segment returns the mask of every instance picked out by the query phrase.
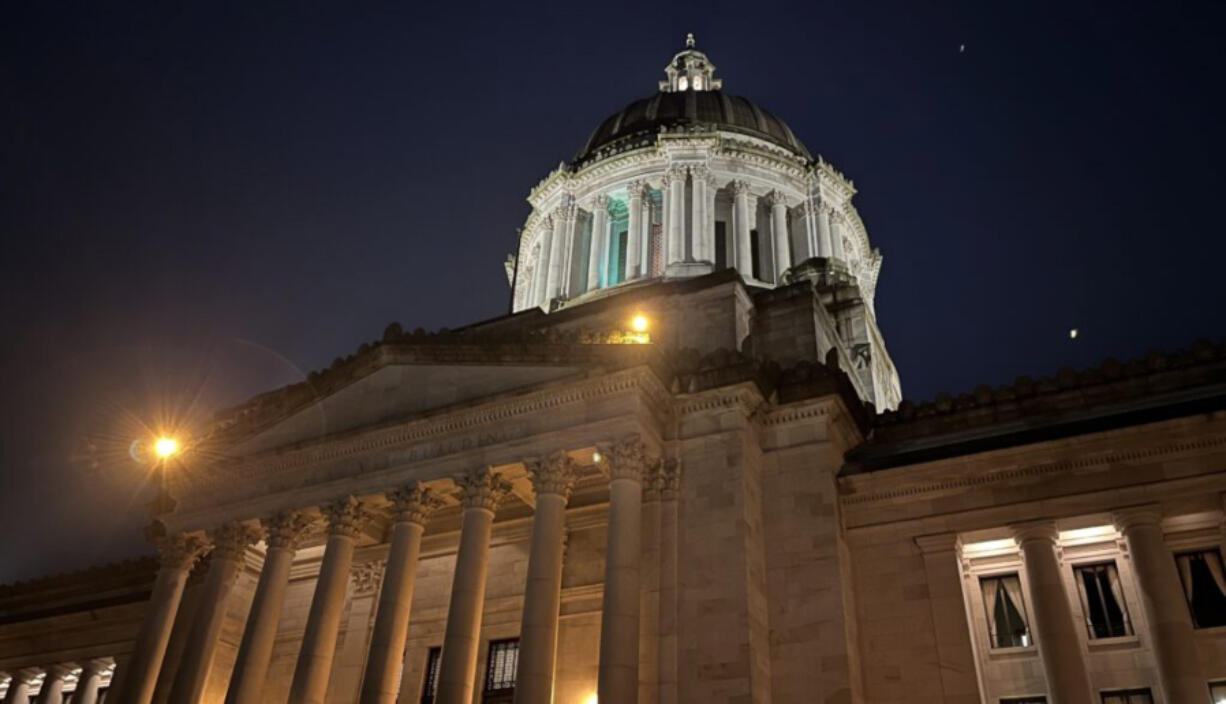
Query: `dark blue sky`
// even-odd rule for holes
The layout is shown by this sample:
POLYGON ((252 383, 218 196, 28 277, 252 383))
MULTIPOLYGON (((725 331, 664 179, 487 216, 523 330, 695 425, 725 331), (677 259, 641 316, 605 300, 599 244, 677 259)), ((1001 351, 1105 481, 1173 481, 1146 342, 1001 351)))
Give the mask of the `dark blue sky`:
POLYGON ((508 298, 502 263, 527 212, 525 194, 608 114, 654 90, 663 66, 692 30, 731 92, 752 98, 787 121, 802 140, 856 181, 858 207, 885 260, 877 297, 879 320, 909 398, 920 399, 1147 351, 1177 348, 1226 331, 1219 269, 1223 254, 1225 3, 1083 3, 810 3, 562 3, 202 3, 190 10, 167 3, 8 3, 0 16, 0 275, 4 324, 0 485, 0 582, 143 551, 140 470, 126 455, 127 440, 162 412, 193 416, 262 388, 286 383, 377 336, 390 320, 412 327, 454 326, 503 313, 508 298))

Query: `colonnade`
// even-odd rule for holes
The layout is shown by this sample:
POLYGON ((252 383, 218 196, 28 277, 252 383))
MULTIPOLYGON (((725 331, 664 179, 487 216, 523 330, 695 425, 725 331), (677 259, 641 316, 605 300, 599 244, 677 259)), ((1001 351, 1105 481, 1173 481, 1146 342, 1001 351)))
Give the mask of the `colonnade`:
POLYGON ((66 695, 71 695, 73 704, 97 704, 107 674, 114 666, 113 660, 108 657, 90 659, 81 662, 56 663, 42 667, 25 668, 11 674, 3 703, 8 704, 29 704, 33 695, 37 704, 62 704, 66 695), (76 675, 74 688, 66 691, 70 676, 76 675))
MULTIPOLYGON (((123 704, 148 704, 152 698, 187 576, 194 562, 210 548, 213 553, 182 660, 171 690, 173 702, 200 702, 211 671, 225 607, 246 547, 264 535, 267 551, 228 689, 226 704, 250 704, 261 700, 296 549, 317 523, 306 511, 290 511, 262 520, 227 524, 206 535, 195 533, 154 536, 162 560, 145 620, 117 701, 123 704)), ((653 533, 670 537, 650 552, 661 625, 652 631, 675 642, 676 574, 676 470, 651 456, 638 435, 601 449, 599 461, 610 475, 608 536, 597 691, 601 702, 633 702, 638 698, 640 649, 653 654, 652 687, 676 681, 676 654, 640 638, 643 503, 647 478, 647 504, 662 501, 669 509, 652 508, 653 533)), ((575 461, 563 450, 548 457, 523 461, 536 495, 520 635, 516 702, 549 702, 554 685, 567 505, 576 475, 575 461)), ((495 514, 512 487, 505 478, 487 466, 456 478, 461 508, 459 544, 446 621, 436 699, 439 704, 471 704, 479 651, 490 541, 495 514)), ((391 508, 388 557, 359 698, 363 704, 393 704, 400 695, 403 659, 422 537, 430 517, 444 502, 434 490, 417 482, 385 493, 391 508)), ((326 698, 356 542, 373 512, 368 502, 347 495, 317 508, 326 525, 327 539, 288 699, 296 704, 321 704, 326 698)))
MULTIPOLYGON (((1165 544, 1161 527, 1162 512, 1156 504, 1119 510, 1113 513, 1113 523, 1127 543, 1148 629, 1148 640, 1157 664, 1158 681, 1167 702, 1209 702, 1207 682, 1200 664, 1194 631, 1172 552, 1165 544)), ((1078 595, 1068 593, 1058 539, 1059 534, 1055 520, 1037 520, 1009 526, 1025 567, 1025 579, 1029 592, 1030 622, 1048 686, 1048 701, 1054 704, 1070 704, 1097 701, 1079 631, 1084 626, 1075 616, 1072 605, 1078 595)), ((936 595, 949 593, 961 570, 955 534, 918 538, 928 576, 936 595)), ((936 622, 937 646, 943 660, 956 660, 958 652, 969 652, 968 628, 962 608, 941 608, 936 622)), ((959 685, 965 690, 973 685, 968 682, 959 685)))
MULTIPOLYGON (((716 260, 715 246, 716 197, 721 188, 732 196, 730 266, 734 266, 747 278, 753 276, 751 231, 757 228, 757 205, 760 197, 769 208, 769 231, 764 233, 774 258, 770 263, 770 283, 777 283, 793 264, 792 213, 797 210, 804 231, 795 252, 796 261, 817 256, 845 261, 844 232, 848 227, 843 216, 816 195, 805 196, 794 207, 779 189, 760 195, 753 195, 750 184, 744 180, 721 181, 705 163, 676 164, 664 170, 662 185, 665 270, 689 263, 713 264, 716 260)), ((607 192, 588 197, 581 206, 592 215, 592 238, 587 261, 576 261, 578 216, 580 205, 570 193, 563 194, 558 205, 540 223, 539 253, 527 283, 529 305, 547 306, 556 298, 569 298, 584 291, 572 290, 574 266, 586 271, 586 291, 601 287, 602 269, 612 252, 609 213, 611 200, 607 192)), ((648 239, 651 212, 647 210, 649 187, 645 180, 635 179, 625 184, 627 213, 625 282, 648 276, 648 239)), ((768 279, 765 263, 757 278, 768 279)))

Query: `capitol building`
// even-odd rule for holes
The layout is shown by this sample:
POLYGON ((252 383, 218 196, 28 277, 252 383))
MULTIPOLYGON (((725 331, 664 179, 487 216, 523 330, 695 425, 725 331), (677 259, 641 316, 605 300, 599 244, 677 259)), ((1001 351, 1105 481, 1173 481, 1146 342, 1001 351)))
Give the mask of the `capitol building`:
POLYGON ((854 204, 855 185, 767 109, 726 91, 712 61, 690 37, 645 93, 601 122, 577 152, 529 191, 531 210, 506 265, 511 311, 505 316, 435 333, 395 325, 296 384, 258 395, 163 449, 166 485, 152 507, 149 557, 0 587, 0 690, 6 703, 97 704, 500 704, 1200 704, 1226 702, 1226 344, 1200 341, 1187 350, 979 387, 924 403, 908 402, 877 322, 874 298, 883 260, 854 204))

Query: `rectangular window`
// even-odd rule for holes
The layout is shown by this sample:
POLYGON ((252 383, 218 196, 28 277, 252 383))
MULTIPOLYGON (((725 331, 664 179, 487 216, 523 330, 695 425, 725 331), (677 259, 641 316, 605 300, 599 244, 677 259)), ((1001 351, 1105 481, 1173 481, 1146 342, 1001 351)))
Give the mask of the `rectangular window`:
POLYGON ((751 274, 754 279, 761 280, 760 258, 759 249, 759 235, 756 229, 750 230, 751 250, 751 274))
POLYGON ((486 670, 483 700, 486 704, 499 704, 512 701, 516 683, 519 638, 490 641, 486 670))
POLYGON ((1129 618, 1117 570, 1114 562, 1100 564, 1077 566, 1074 571, 1090 638, 1097 639, 1132 635, 1133 631, 1129 618))
POLYGON ((1226 704, 1226 681, 1221 681, 1212 683, 1209 686, 1212 704, 1226 704))
POLYGON ((715 221, 715 257, 714 266, 715 270, 722 270, 727 268, 727 248, 726 223, 721 221, 715 221))
POLYGON ((1046 704, 1048 700, 1043 696, 1030 696, 1026 697, 1019 697, 1003 698, 1000 700, 1000 704, 1046 704))
POLYGON ((981 578, 980 584, 992 648, 1026 647, 1032 645, 1019 576, 1015 573, 981 578))
POLYGON ((438 678, 442 648, 440 647, 431 647, 428 652, 424 681, 421 699, 422 704, 433 704, 437 692, 438 684, 438 678))
POLYGON ((1222 555, 1218 548, 1175 555, 1185 597, 1191 612, 1194 628, 1205 628, 1226 626, 1226 579, 1224 575, 1222 555))
POLYGON ((1153 704, 1152 694, 1148 688, 1138 688, 1140 689, 1123 690, 1107 692, 1103 692, 1101 698, 1103 704, 1153 704))
POLYGON ((616 274, 616 281, 621 282, 626 280, 627 272, 628 241, 628 231, 622 231, 618 233, 618 254, 616 274))

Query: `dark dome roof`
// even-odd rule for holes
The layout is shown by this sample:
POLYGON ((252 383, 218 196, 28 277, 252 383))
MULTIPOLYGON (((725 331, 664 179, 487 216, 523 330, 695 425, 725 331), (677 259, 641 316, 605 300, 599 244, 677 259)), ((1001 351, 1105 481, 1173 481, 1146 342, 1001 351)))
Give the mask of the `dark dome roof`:
POLYGON ((737 132, 769 141, 788 149, 807 159, 812 159, 806 148, 782 120, 745 98, 730 95, 719 90, 700 91, 686 90, 672 92, 662 91, 650 97, 634 101, 602 122, 575 157, 574 163, 586 161, 602 148, 625 138, 658 133, 663 126, 699 125, 727 131, 737 132))

